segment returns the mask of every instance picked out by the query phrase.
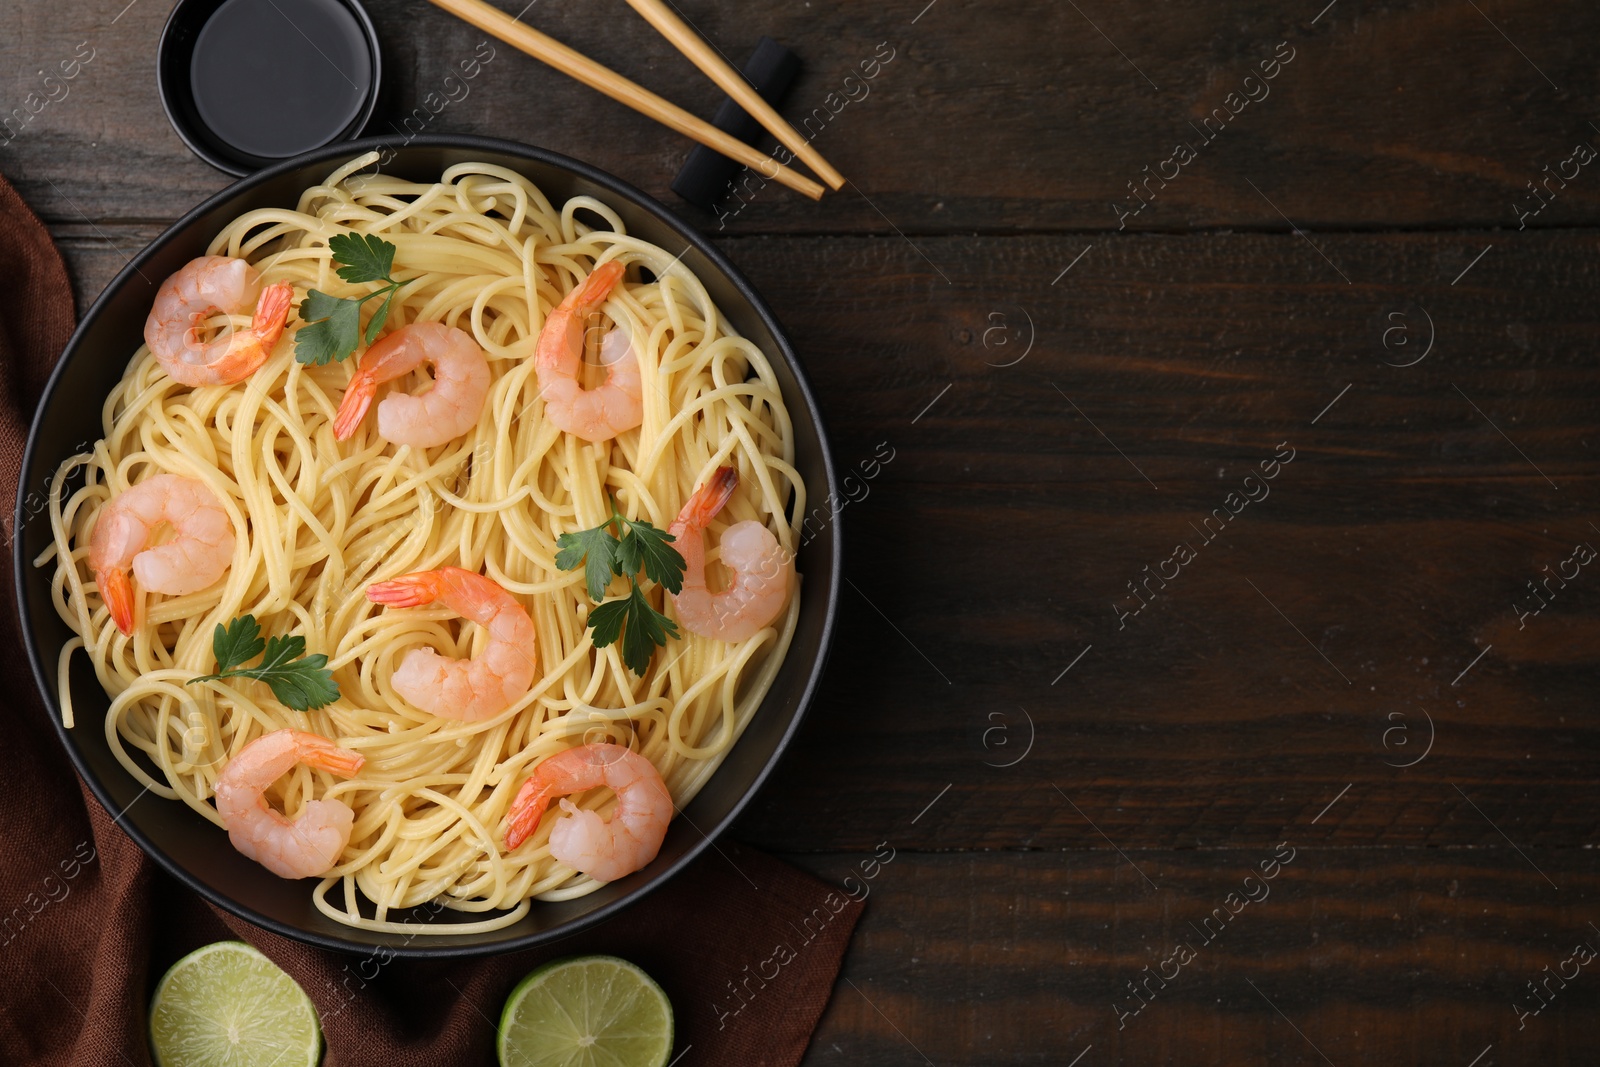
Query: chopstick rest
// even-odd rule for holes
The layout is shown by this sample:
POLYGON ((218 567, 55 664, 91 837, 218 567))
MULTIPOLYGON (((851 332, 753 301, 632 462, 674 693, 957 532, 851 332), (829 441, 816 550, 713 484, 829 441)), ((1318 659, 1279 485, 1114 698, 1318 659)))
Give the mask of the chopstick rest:
MULTIPOLYGON (((742 165, 708 147, 697 144, 671 184, 672 190, 685 200, 708 211, 715 212, 717 203, 725 194, 742 165)), ((799 72, 801 64, 797 54, 769 37, 763 36, 741 69, 742 74, 770 105, 779 106, 799 72)), ((744 142, 753 143, 765 133, 763 126, 734 100, 725 96, 712 119, 715 127, 744 142)))

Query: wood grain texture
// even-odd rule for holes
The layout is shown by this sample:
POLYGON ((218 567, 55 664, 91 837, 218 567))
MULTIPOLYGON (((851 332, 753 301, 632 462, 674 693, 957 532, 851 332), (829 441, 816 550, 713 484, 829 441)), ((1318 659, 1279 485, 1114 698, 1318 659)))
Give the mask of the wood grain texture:
POLYGON ((1084 246, 1073 238, 917 241, 954 283, 948 286, 904 241, 818 241, 821 262, 790 270, 798 242, 769 238, 730 245, 791 325, 823 394, 841 465, 858 466, 885 440, 899 455, 840 516, 849 546, 843 634, 812 726, 747 825, 762 838, 818 849, 880 819, 918 810, 948 783, 953 792, 908 841, 920 847, 1076 847, 1099 839, 1049 788, 1054 781, 1119 845, 1202 848, 1309 819, 1344 785, 1360 783, 1321 829, 1349 840, 1478 844, 1502 840, 1450 784, 1459 783, 1504 831, 1524 843, 1589 844, 1596 828, 1592 701, 1600 584, 1585 571, 1520 631, 1514 606, 1581 541, 1595 542, 1593 441, 1600 405, 1591 381, 1593 238, 1577 233, 1497 246, 1454 287, 1449 283, 1490 240, 1473 234, 1327 238, 1321 247, 1359 283, 1347 286, 1306 243, 1290 236, 1139 237, 1100 241, 1056 287, 1048 283, 1084 246), (1136 617, 1127 583, 1146 581, 1183 542, 1197 555, 1136 617), (1410 311, 1411 348, 1400 346, 1385 312, 1413 304, 1431 313, 1438 341, 1420 364, 1426 321, 1410 311), (1037 344, 1019 364, 1024 337, 984 331, 994 310, 1031 317, 1037 344), (1218 537, 1213 513, 1253 485, 1270 496, 1239 508, 1218 537), (1262 487, 1258 469, 1286 441, 1295 458, 1262 487))
MULTIPOLYGON (((679 204, 666 188, 690 147, 681 138, 502 47, 437 115, 430 112, 482 35, 413 0, 369 0, 390 75, 381 130, 499 134, 582 157, 635 182, 714 235, 786 322, 817 391, 852 501, 819 519, 843 526, 847 579, 834 656, 809 721, 734 833, 871 900, 806 1064, 830 1064, 1590 1064, 1600 985, 1587 967, 1532 1018, 1527 988, 1585 941, 1600 949, 1596 684, 1600 669, 1600 570, 1558 579, 1580 541, 1600 547, 1595 339, 1600 187, 1594 164, 1532 193, 1595 129, 1597 8, 1507 0, 1308 3, 910 0, 882 5, 674 2, 673 7, 737 64, 764 32, 797 49, 807 66, 783 110, 853 182, 818 205, 753 183, 720 219, 679 204), (1195 932, 1282 840, 1297 856, 1214 940, 1195 932), (1283 46, 1294 55, 1214 136, 1196 130, 1283 46), (1135 1015, 1128 984, 1159 968, 1194 930, 1195 957, 1135 1015), (1182 141, 1196 156, 1119 212, 1182 141)), ((69 261, 80 310, 142 243, 226 179, 188 155, 159 113, 152 47, 167 5, 74 3, 9 12, 0 67, 21 72, 0 113, 16 105, 29 75, 90 42, 95 60, 0 153, 0 169, 49 220, 69 261)), ((700 115, 711 115, 719 93, 626 7, 539 0, 524 19, 700 115)))
POLYGON ((1559 970, 1580 942, 1600 951, 1600 936, 1590 924, 1600 891, 1592 861, 1575 853, 1534 850, 1529 855, 1562 886, 1558 893, 1507 849, 1323 849, 1285 833, 1295 858, 1264 883, 1259 870, 1284 836, 1221 852, 1130 852, 1155 888, 1115 852, 929 855, 900 852, 865 882, 857 854, 790 857, 868 900, 839 984, 806 1058, 807 1067, 1047 1064, 1064 1067, 1090 1047, 1078 1067, 1096 1064, 1434 1065, 1589 1064, 1600 984, 1591 961, 1563 988, 1555 979, 1540 1013, 1526 985, 1559 970), (1192 946, 1189 963, 1175 967, 1182 944, 1192 946), (1150 997, 1141 1009, 1128 982, 1150 997))
MULTIPOLYGON (((1499 1, 1476 5, 1428 0, 1369 8, 1342 0, 1311 24, 1322 4, 1275 5, 1258 0, 1161 5, 1158 18, 1136 0, 1096 0, 1088 5, 1018 0, 1000 9, 971 0, 900 0, 886 5, 684 2, 676 6, 737 64, 764 33, 794 47, 806 63, 783 111, 855 183, 817 206, 775 187, 750 187, 749 203, 722 222, 679 203, 667 187, 691 146, 686 140, 503 46, 463 91, 444 82, 484 39, 482 32, 413 0, 370 0, 366 5, 382 39, 388 95, 375 131, 403 137, 408 114, 432 132, 469 132, 521 139, 588 160, 643 187, 705 226, 747 232, 940 232, 1117 229, 1119 204, 1185 142, 1197 155, 1127 226, 1147 231, 1224 227, 1288 230, 1285 218, 1314 229, 1475 226, 1518 228, 1517 202, 1534 205, 1529 189, 1584 141, 1600 144, 1590 121, 1597 80, 1586 44, 1600 32, 1600 8, 1499 1), (1244 83, 1285 41, 1295 56, 1269 83, 1244 83), (861 81, 861 64, 889 55, 871 80, 861 81)), ((155 45, 169 4, 21 4, 0 41, 0 69, 18 72, 0 95, 0 115, 22 105, 37 78, 86 42, 96 58, 0 152, 0 168, 50 221, 172 218, 228 180, 189 154, 162 116, 155 85, 155 45)), ((524 20, 701 116, 711 115, 720 92, 629 10, 546 0, 527 10, 524 20)), ((1592 224, 1600 215, 1600 180, 1591 164, 1554 190, 1532 227, 1592 224)))

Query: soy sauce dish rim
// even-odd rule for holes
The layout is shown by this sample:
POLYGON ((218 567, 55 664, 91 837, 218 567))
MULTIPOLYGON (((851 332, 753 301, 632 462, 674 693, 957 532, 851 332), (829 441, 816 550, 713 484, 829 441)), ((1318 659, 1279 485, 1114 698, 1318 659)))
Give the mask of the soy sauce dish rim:
MULTIPOLYGON (((210 128, 199 115, 193 97, 189 63, 196 38, 206 22, 229 0, 177 0, 163 25, 157 48, 156 67, 157 87, 162 109, 175 133, 194 154, 213 167, 234 177, 245 177, 264 169, 295 161, 299 156, 271 158, 258 156, 233 145, 210 128), (195 22, 194 31, 185 39, 180 39, 180 31, 195 22), (210 8, 202 15, 195 14, 199 8, 210 8)), ((352 141, 364 132, 378 107, 382 84, 382 51, 375 26, 359 0, 331 0, 354 15, 368 50, 371 63, 370 77, 363 89, 364 99, 354 118, 335 134, 308 152, 352 141)))
POLYGON ((140 282, 153 298, 154 274, 143 271, 176 243, 204 241, 194 231, 215 215, 229 218, 268 203, 261 187, 288 182, 303 190, 343 163, 371 151, 393 153, 383 170, 409 172, 472 159, 533 171, 552 170, 584 192, 598 192, 635 229, 661 228, 690 245, 680 257, 713 290, 725 290, 717 305, 730 320, 742 318, 766 334, 797 431, 796 460, 813 498, 838 499, 837 479, 827 435, 812 389, 785 331, 750 282, 700 233, 641 190, 589 164, 519 142, 478 136, 423 134, 396 148, 380 137, 330 144, 284 161, 234 183, 192 209, 132 258, 87 310, 50 375, 29 431, 13 520, 13 575, 26 650, 44 707, 75 768, 113 819, 165 872, 204 898, 253 924, 294 940, 337 951, 417 958, 466 958, 526 949, 559 940, 602 922, 656 890, 700 857, 746 808, 790 745, 816 694, 833 641, 842 576, 839 519, 831 514, 798 555, 804 579, 800 626, 772 687, 720 767, 687 809, 720 807, 694 823, 690 839, 682 814, 672 822, 660 856, 642 870, 574 901, 534 904, 531 914, 501 930, 472 935, 408 935, 346 927, 316 913, 310 898, 316 880, 283 881, 233 851, 224 831, 174 799, 133 797, 139 783, 118 764, 108 761, 103 722, 110 703, 80 653, 73 656, 74 670, 89 674, 89 688, 74 687, 77 725, 64 727, 56 694, 58 657, 71 633, 57 616, 49 595, 49 568, 33 568, 32 561, 49 541, 48 515, 31 504, 27 487, 61 462, 74 446, 57 444, 45 457, 40 437, 78 434, 86 417, 98 424, 101 401, 95 397, 92 416, 71 410, 77 396, 61 391, 69 371, 120 376, 140 338, 117 347, 94 335, 102 317, 127 320, 140 282), (299 909, 281 886, 303 895, 305 916, 319 929, 264 913, 261 899, 299 909), (254 905, 215 885, 190 866, 213 878, 249 888, 254 905), (180 849, 198 860, 185 866, 168 849, 180 849), (743 780, 725 779, 738 766, 743 780), (140 810, 144 802, 168 807, 140 810))

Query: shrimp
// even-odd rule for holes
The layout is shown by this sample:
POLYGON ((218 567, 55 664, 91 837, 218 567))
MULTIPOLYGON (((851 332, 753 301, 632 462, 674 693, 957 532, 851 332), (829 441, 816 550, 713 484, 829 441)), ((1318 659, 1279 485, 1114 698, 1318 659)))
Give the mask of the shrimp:
POLYGON ((236 535, 230 518, 213 492, 201 481, 172 474, 158 474, 118 494, 97 514, 88 559, 102 598, 121 633, 133 633, 133 588, 128 574, 129 566, 142 589, 176 596, 201 590, 217 581, 231 564, 236 535), (158 529, 170 525, 175 536, 163 545, 151 547, 158 529))
POLYGON ((269 286, 257 296, 259 274, 242 258, 206 256, 191 260, 161 285, 145 326, 144 339, 160 365, 176 382, 193 387, 235 383, 249 376, 266 361, 282 333, 293 297, 293 287, 285 282, 269 286), (237 314, 254 301, 255 309, 251 327, 202 344, 199 339, 199 327, 212 311, 237 314))
POLYGON ((432 322, 407 325, 385 336, 366 351, 337 411, 334 427, 338 441, 352 437, 369 408, 379 384, 399 378, 425 362, 433 367, 433 386, 419 395, 393 393, 378 404, 377 434, 393 444, 427 448, 441 445, 468 432, 477 424, 490 388, 490 371, 484 351, 468 333, 456 328, 432 322))
POLYGON ((736 469, 722 466, 710 481, 690 498, 668 529, 686 563, 681 591, 672 597, 678 619, 690 632, 729 642, 740 642, 761 630, 777 617, 785 605, 794 570, 793 554, 783 550, 770 530, 760 522, 749 520, 734 524, 723 532, 720 543, 721 563, 733 574, 727 590, 711 594, 705 581, 703 532, 731 496, 739 481, 736 469))
POLYGON ((516 849, 537 827, 551 799, 604 785, 615 791, 619 803, 610 822, 563 799, 559 803, 566 816, 553 823, 548 840, 552 857, 601 882, 614 881, 643 867, 655 858, 675 810, 673 801, 659 771, 647 758, 615 743, 591 743, 566 750, 541 762, 520 788, 508 810, 505 839, 508 850, 516 849))
POLYGON ((584 344, 586 318, 603 303, 624 274, 623 264, 613 260, 600 265, 549 314, 538 338, 536 368, 546 416, 556 427, 590 442, 604 442, 643 423, 641 371, 628 334, 620 325, 609 332, 601 344, 600 361, 608 369, 605 383, 585 391, 578 381, 584 344))
POLYGON ((324 875, 336 864, 351 835, 354 815, 349 805, 337 800, 323 799, 309 801, 292 821, 266 805, 263 792, 298 762, 348 778, 359 772, 366 758, 317 735, 293 729, 279 729, 249 743, 226 765, 215 786, 216 806, 235 848, 282 878, 293 879, 324 875))
POLYGON ((371 602, 398 607, 414 607, 439 601, 459 615, 487 628, 490 639, 482 656, 466 661, 442 657, 431 647, 410 650, 390 678, 395 691, 416 706, 441 718, 472 723, 498 714, 526 694, 531 687, 537 667, 535 627, 524 607, 500 586, 484 576, 455 566, 420 572, 369 586, 366 595, 371 602))

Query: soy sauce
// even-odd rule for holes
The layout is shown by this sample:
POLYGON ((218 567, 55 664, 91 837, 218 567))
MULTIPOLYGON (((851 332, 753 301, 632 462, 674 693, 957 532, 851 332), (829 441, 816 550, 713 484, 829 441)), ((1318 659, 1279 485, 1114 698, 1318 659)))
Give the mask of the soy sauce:
POLYGON ((256 157, 281 158, 316 148, 340 136, 358 118, 373 84, 373 61, 360 22, 340 0, 226 0, 196 36, 190 67, 190 86, 198 115, 218 139, 256 157))

